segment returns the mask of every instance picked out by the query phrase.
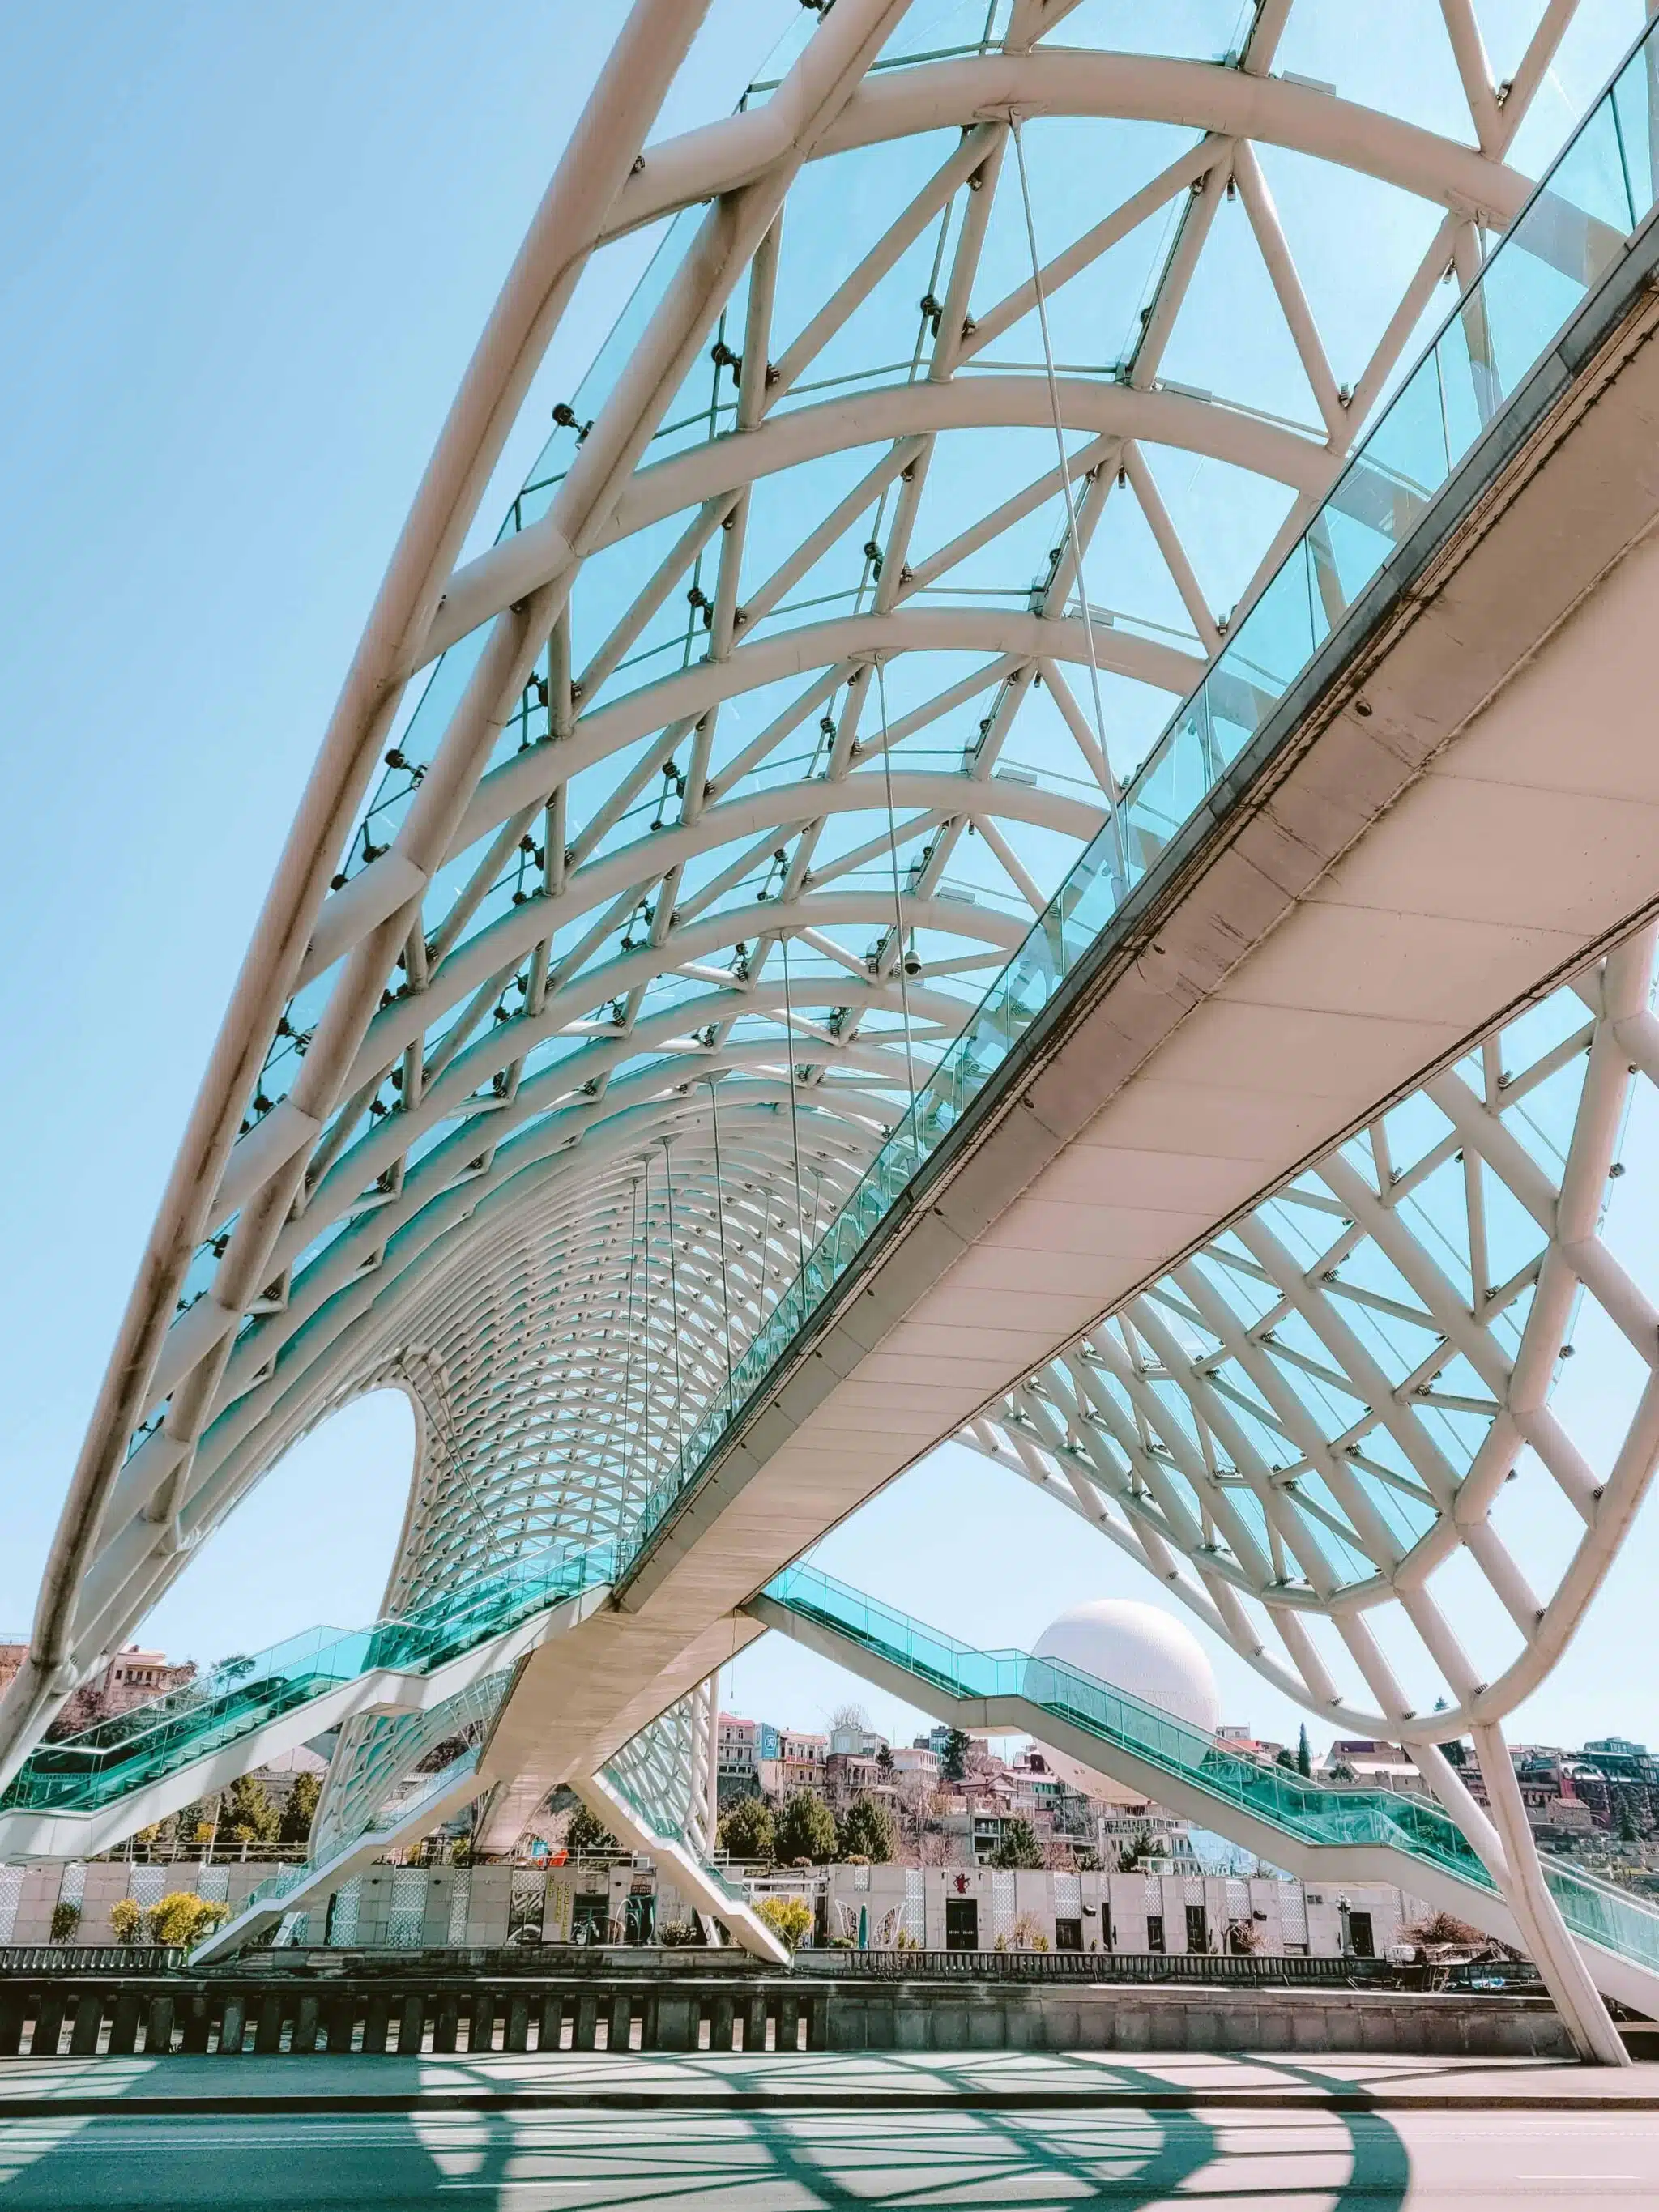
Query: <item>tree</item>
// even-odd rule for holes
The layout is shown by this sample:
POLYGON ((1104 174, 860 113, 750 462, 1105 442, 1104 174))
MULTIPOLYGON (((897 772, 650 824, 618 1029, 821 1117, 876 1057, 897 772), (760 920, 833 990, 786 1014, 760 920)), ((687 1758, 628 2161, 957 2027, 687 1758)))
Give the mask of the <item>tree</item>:
POLYGON ((123 1897, 112 1905, 109 1916, 114 1941, 118 1945, 129 1946, 138 1942, 143 1919, 143 1909, 132 1897, 123 1897))
POLYGON ((1639 1832, 1628 1803, 1621 1801, 1620 1805, 1617 1826, 1617 1837, 1621 1843, 1634 1844, 1639 1841, 1639 1832))
POLYGON ((860 1705, 854 1702, 838 1706, 830 1716, 831 1730, 867 1731, 870 1725, 866 1713, 860 1705))
POLYGON ((876 1765, 884 1774, 890 1774, 893 1771, 894 1763, 890 1747, 884 1741, 879 1747, 876 1755, 876 1765))
POLYGON ((741 1860, 771 1859, 775 1850, 775 1824, 771 1812, 761 1797, 750 1796, 738 1801, 720 1820, 718 1829, 718 1844, 733 1857, 741 1860))
POLYGON ((812 1921, 811 1909, 804 1899, 797 1896, 776 1894, 763 1898, 757 1907, 759 1917, 791 1950, 798 1948, 811 1929, 812 1921))
POLYGON ((565 1839, 567 1850, 576 1854, 614 1851, 618 1848, 616 1838, 585 1804, 578 1803, 569 1816, 565 1839))
POLYGON ((1348 1784, 1355 1783, 1358 1778, 1356 1771, 1346 1760, 1338 1760, 1328 1766, 1326 1777, 1328 1782, 1334 1784, 1348 1784))
POLYGON ((1480 1930, 1444 1909, 1439 1909, 1401 1929, 1405 1939, 1419 1945, 1449 1946, 1478 1952, 1488 1947, 1489 1940, 1480 1930))
POLYGON ((792 1794, 777 1818, 775 1830, 776 1855, 787 1863, 802 1858, 815 1863, 826 1863, 836 1856, 837 1840, 835 1819, 821 1796, 807 1790, 792 1794))
POLYGON ((232 1683, 241 1680, 254 1673, 257 1662, 253 1656, 243 1652, 236 1652, 222 1658, 212 1671, 232 1683))
POLYGON ((165 1895, 148 1914, 149 1938, 154 1944, 190 1946, 228 1917, 228 1905, 207 1902, 192 1892, 179 1891, 165 1895))
POLYGON ((1275 1755, 1274 1764, 1278 1767, 1293 1771, 1298 1771, 1296 1755, 1287 1748, 1280 1747, 1275 1755))
POLYGON ((1031 1824, 1022 1817, 1015 1816, 1005 1821, 1000 1841, 992 1856, 991 1864, 1000 1869, 1034 1869, 1043 1866, 1042 1850, 1031 1824))
POLYGON ((230 1786, 222 1814, 220 1833, 234 1841, 246 1844, 271 1844, 276 1840, 280 1825, 279 1816, 259 1778, 251 1774, 238 1778, 230 1786))
POLYGON ((100 1686, 88 1682, 74 1692, 46 1731, 45 1741, 59 1741, 94 1728, 107 1717, 107 1708, 100 1686))
POLYGON ((414 1771, 417 1774, 438 1773, 461 1756, 470 1745, 465 1735, 457 1734, 444 1738, 429 1748, 416 1763, 414 1771))
POLYGON ((222 1815, 222 1800, 216 1796, 204 1799, 184 1808, 174 1817, 174 1833, 178 1844, 186 1846, 210 1844, 216 1831, 222 1815))
POLYGON ((1298 1744, 1296 1758, 1297 1771, 1304 1778, 1311 1778, 1312 1770, 1311 1754, 1306 1727, 1304 1723, 1300 1726, 1298 1744))
POLYGON ((940 1759, 940 1772, 942 1779, 959 1784, 966 1777, 970 1740, 963 1730, 953 1727, 947 1734, 940 1759))
POLYGON ((1012 1931, 1012 1948, 1017 1951, 1047 1952, 1051 1948, 1048 1938, 1036 1916, 1029 1912, 1018 1916, 1012 1931))
POLYGON ((82 1909, 80 1903, 59 1899, 52 1907, 50 1920, 50 1940, 56 1944, 70 1943, 76 1936, 82 1916, 82 1909))
POLYGON ((302 1846, 308 1842, 321 1791, 320 1779, 315 1773, 302 1771, 297 1774, 280 1816, 277 1839, 280 1844, 302 1846))
POLYGON ((838 1853, 842 1859, 860 1856, 873 1863, 885 1863, 892 1859, 895 1843, 894 1823, 885 1808, 867 1796, 860 1796, 854 1801, 842 1820, 838 1853))

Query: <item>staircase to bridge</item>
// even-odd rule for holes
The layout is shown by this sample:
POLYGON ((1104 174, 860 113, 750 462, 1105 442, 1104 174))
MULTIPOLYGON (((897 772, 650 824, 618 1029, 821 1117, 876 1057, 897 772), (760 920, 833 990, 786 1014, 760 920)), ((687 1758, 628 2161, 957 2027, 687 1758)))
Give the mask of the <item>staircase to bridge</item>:
POLYGON ((518 1563, 405 1614, 355 1632, 319 1626, 262 1652, 225 1662, 161 1698, 106 1719, 78 1734, 39 1746, 0 1796, 0 1859, 92 1856, 357 1715, 432 1712, 488 1678, 509 1674, 544 1639, 578 1621, 605 1598, 612 1569, 610 1553, 564 1547, 518 1563))
MULTIPOLYGON (((1525 1941, 1495 1881, 1459 1825, 1435 1803, 1385 1790, 1318 1785, 1234 1752, 1206 1734, 1070 1665, 1015 1650, 981 1651, 806 1565, 780 1573, 744 1609, 753 1631, 776 1630, 954 1726, 1031 1735, 1086 1782, 1103 1776, 1310 1881, 1390 1882, 1516 1945, 1525 1941)), ((63 1857, 105 1848, 326 1724, 337 1710, 416 1710, 454 1694, 457 1666, 500 1672, 595 1618, 612 1601, 605 1556, 568 1552, 476 1585, 465 1608, 453 1603, 347 1636, 320 1629, 258 1656, 230 1686, 210 1675, 188 1703, 177 1693, 82 1735, 41 1748, 0 1802, 0 1854, 63 1857)), ((504 1774, 495 1732, 511 1725, 520 1668, 489 1737, 317 1861, 283 1871, 198 1949, 198 1960, 231 1954, 399 1843, 417 1838, 489 1790, 504 1774)), ((1544 1875, 1597 1988, 1636 2011, 1659 2017, 1659 1911, 1574 1865, 1551 1859, 1544 1875)), ((586 1802, 631 1847, 652 1854, 700 1909, 726 1924, 744 1947, 781 1964, 783 1950, 737 1889, 622 1775, 599 1771, 578 1781, 586 1802)))
MULTIPOLYGON (((1059 1754, 1063 1767, 1121 1784, 1304 1879, 1329 1884, 1378 1881, 1453 1912, 1511 1946, 1522 1942, 1512 1914, 1464 1832, 1437 1803, 1385 1790, 1318 1784, 1230 1749, 1213 1737, 1068 1664, 1015 1650, 981 1651, 806 1565, 778 1575, 748 1606, 753 1617, 883 1689, 964 1730, 1027 1735, 1059 1754)), ((1545 1877, 1599 1990, 1645 2015, 1659 2016, 1659 1911, 1566 1861, 1546 1859, 1545 1877)))

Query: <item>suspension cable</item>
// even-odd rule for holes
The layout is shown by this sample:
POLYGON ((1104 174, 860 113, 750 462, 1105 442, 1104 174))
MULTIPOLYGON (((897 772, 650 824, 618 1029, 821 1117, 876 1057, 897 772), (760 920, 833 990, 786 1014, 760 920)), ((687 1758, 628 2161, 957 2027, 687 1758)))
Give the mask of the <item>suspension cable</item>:
POLYGON ((1075 556, 1079 594, 1089 665, 1097 742, 1105 767, 1120 896, 1127 888, 1128 876, 1119 785, 1110 763, 1106 736, 1098 663, 1086 577, 1085 545, 1077 526, 1069 458, 1067 454, 1019 119, 1017 114, 1011 118, 1046 374, 1066 515, 1066 535, 1075 556))

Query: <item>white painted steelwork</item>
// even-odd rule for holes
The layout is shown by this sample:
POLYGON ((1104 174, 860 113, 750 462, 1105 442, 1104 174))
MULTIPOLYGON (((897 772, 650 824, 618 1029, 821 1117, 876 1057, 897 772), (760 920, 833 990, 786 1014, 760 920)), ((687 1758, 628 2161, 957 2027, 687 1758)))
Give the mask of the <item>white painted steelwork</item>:
POLYGON ((1111 54, 1065 0, 921 18, 901 0, 844 0, 787 40, 779 77, 730 119, 638 153, 702 10, 640 0, 540 209, 453 409, 343 693, 170 1184, 53 1547, 29 1662, 0 1712, 3 1771, 291 1439, 355 1392, 395 1381, 423 1417, 416 1498, 389 1597, 399 1605, 547 1538, 617 1532, 746 1340, 811 1230, 849 1185, 1066 862, 1102 823, 1121 773, 1218 641, 1214 532, 1255 539, 1234 597, 1246 603, 1334 474, 1458 248, 1515 214, 1528 186, 1503 160, 1574 12, 1550 4, 1500 98, 1461 26, 1451 43, 1470 118, 1461 138, 1273 74, 1290 10, 1269 0, 1231 56, 1111 54), (1404 287, 1374 303, 1366 355, 1343 390, 1264 168, 1289 155, 1360 178, 1417 244, 1404 287), (668 236, 493 550, 455 570, 461 540, 548 340, 592 252, 668 219, 668 236), (1284 419, 1231 398, 1208 288, 1249 262, 1285 350, 1284 419), (1072 310, 1127 319, 1132 341, 1085 367, 1036 359, 1036 307, 1069 343, 1072 310), (1168 623, 1112 612, 1124 526, 1168 623), (1207 501, 1175 501, 1169 459, 1184 451, 1209 475, 1207 501), (1165 375, 1209 338, 1217 398, 1165 375), (411 719, 405 687, 445 652, 411 719))
MULTIPOLYGON (((28 1660, 0 1706, 0 1775, 294 1438, 354 1395, 390 1382, 417 1406, 419 1463, 388 1605, 416 1602, 548 1541, 623 1535, 788 1279, 1081 847, 1109 821, 1122 781, 1315 510, 1453 266, 1467 277, 1529 189, 1505 159, 1576 12, 1549 0, 1498 88, 1464 0, 1443 5, 1462 112, 1450 131, 1273 73, 1297 33, 1289 0, 1260 0, 1236 52, 1164 57, 1101 52, 1071 0, 939 8, 846 0, 800 21, 779 71, 732 119, 639 150, 702 9, 637 0, 481 341, 347 679, 169 1184, 52 1548, 28 1660), (595 250, 665 222, 656 258, 489 552, 456 567, 480 496, 580 272, 595 250), (1362 321, 1334 331, 1291 240, 1336 194, 1409 249, 1362 321), (1244 331, 1272 333, 1277 370, 1240 369, 1244 331)), ((1255 1532, 1218 1474, 1195 1524, 1212 1553, 1195 1589, 1221 1620, 1286 1552, 1282 1620, 1328 1612, 1353 1650, 1373 1582, 1433 1547, 1344 1503, 1344 1468, 1255 1532)), ((324 1811, 345 1832, 395 1777, 415 1734, 356 1723, 324 1811)), ((1419 1578, 1399 1595, 1471 1717, 1481 1702, 1419 1578)), ((1455 1522, 1451 1488, 1425 1445, 1382 1486, 1455 1522)), ((1492 1431, 1536 1440, 1540 1323, 1492 1431)), ((1544 1265, 1534 1310, 1548 1308, 1588 1248, 1581 1231, 1544 1265)), ((1476 1092, 1469 1145, 1503 1147, 1501 1108, 1476 1092)), ((1601 265, 1583 216, 1551 251, 1601 265)), ((1025 1470, 1024 1418, 1012 1405, 1006 1446, 1025 1470)), ((1381 1413, 1347 1444, 1401 1425, 1381 1413)))

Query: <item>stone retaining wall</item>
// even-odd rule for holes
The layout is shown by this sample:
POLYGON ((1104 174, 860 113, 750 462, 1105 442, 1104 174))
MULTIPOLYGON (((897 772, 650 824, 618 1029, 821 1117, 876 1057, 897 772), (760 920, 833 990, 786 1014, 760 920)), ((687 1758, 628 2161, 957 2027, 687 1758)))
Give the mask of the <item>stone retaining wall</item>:
POLYGON ((0 1984, 0 2057, 174 2053, 419 2053, 462 2051, 1032 2051, 1382 2052, 1437 2056, 1571 2057, 1570 2043, 1549 2002, 1534 1997, 1359 1990, 841 1982, 775 1974, 562 1978, 485 1969, 473 1975, 75 1974, 17 1976, 0 1984))

